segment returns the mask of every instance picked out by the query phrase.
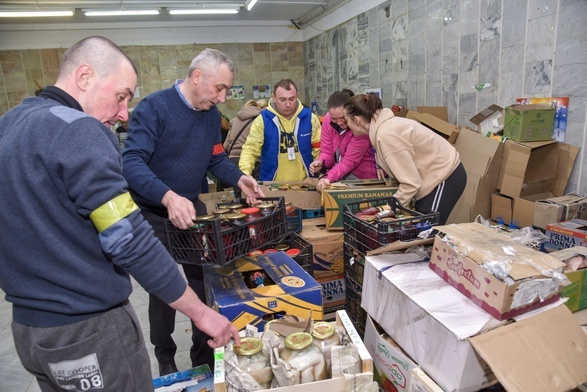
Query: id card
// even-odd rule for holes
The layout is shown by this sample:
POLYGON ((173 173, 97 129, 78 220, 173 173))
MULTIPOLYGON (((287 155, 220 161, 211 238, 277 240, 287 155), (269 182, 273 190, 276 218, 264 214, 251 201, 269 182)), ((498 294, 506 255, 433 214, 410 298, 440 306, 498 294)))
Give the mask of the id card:
POLYGON ((291 161, 296 159, 295 152, 295 147, 288 147, 287 149, 288 159, 291 161))

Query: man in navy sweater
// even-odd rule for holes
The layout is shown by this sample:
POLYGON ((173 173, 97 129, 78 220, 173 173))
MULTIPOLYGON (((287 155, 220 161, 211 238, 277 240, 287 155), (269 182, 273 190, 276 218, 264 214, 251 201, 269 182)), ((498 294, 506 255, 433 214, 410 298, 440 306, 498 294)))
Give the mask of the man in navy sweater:
MULTIPOLYGON (((232 60, 223 53, 212 49, 206 49, 192 60, 186 80, 177 80, 172 87, 153 93, 146 97, 134 108, 123 153, 123 172, 129 184, 133 198, 139 205, 145 218, 150 222, 160 240, 166 244, 165 220, 169 218, 173 225, 181 229, 191 228, 197 214, 206 214, 205 206, 198 198, 208 171, 226 183, 239 187, 249 203, 255 203, 258 197, 263 197, 255 179, 242 173, 228 158, 222 146, 221 125, 221 115, 215 104, 226 101, 226 91, 233 83, 235 68, 232 60)), ((155 349, 161 376, 178 370, 174 359, 177 347, 172 337, 175 323, 175 310, 152 294, 149 303, 150 337, 155 349)), ((192 328, 192 344, 190 355, 193 367, 203 364, 213 365, 213 351, 205 343, 210 337, 196 328, 192 328)), ((182 264, 188 282, 201 299, 205 295, 202 267, 198 265, 182 264)))
POLYGON ((0 118, 0 163, 3 173, 0 177, 0 286, 13 306, 12 329, 16 348, 23 366, 36 377, 42 391, 72 390, 133 391, 153 391, 149 357, 138 320, 128 301, 132 288, 129 273, 151 294, 190 317, 196 325, 212 337, 207 343, 213 347, 225 345, 233 337, 238 341, 238 331, 228 320, 204 304, 181 276, 174 261, 144 219, 129 193, 122 171, 122 162, 117 139, 109 127, 128 118, 128 106, 137 85, 137 72, 131 60, 117 45, 102 37, 89 37, 75 44, 64 53, 55 85, 45 88, 39 96, 28 98, 0 118))

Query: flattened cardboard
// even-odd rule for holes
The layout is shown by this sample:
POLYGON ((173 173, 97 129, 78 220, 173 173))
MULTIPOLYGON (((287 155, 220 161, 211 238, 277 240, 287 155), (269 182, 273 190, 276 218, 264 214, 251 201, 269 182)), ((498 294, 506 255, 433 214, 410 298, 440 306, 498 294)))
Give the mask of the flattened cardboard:
POLYGON ((445 121, 429 113, 423 113, 411 110, 404 110, 395 114, 398 116, 408 118, 416 121, 429 128, 440 135, 448 141, 449 143, 454 144, 458 138, 460 130, 460 128, 445 121))
POLYGON ((498 176, 502 157, 503 144, 471 130, 463 129, 460 133, 455 145, 467 174, 467 183, 464 191, 448 219, 447 223, 458 223, 473 222, 478 215, 488 218, 491 212, 491 195, 497 191, 498 176))
POLYGON ((471 338, 470 340, 477 353, 487 362, 507 392, 545 392, 568 391, 587 381, 587 336, 579 327, 571 312, 564 306, 558 306, 530 317, 471 338))

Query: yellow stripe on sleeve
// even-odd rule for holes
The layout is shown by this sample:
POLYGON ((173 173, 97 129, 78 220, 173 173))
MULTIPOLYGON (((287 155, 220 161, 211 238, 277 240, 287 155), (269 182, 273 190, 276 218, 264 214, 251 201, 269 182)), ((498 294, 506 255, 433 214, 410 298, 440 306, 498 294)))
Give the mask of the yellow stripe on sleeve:
POLYGON ((90 219, 98 231, 102 232, 115 223, 128 216, 134 211, 138 209, 138 207, 132 198, 129 192, 127 192, 112 199, 99 207, 90 214, 90 219))

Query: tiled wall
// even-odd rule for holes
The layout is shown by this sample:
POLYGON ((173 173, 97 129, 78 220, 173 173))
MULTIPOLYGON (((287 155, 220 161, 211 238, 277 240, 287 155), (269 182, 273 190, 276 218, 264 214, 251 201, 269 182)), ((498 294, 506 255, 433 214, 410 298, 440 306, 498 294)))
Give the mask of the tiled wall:
POLYGON ((367 88, 381 88, 384 107, 400 104, 410 108, 417 106, 448 106, 450 122, 472 127, 469 118, 493 103, 504 107, 514 102, 516 97, 541 97, 570 96, 566 142, 582 147, 566 191, 587 193, 586 115, 587 97, 587 0, 390 0, 338 26, 304 42, 306 87, 306 97, 311 101, 317 100, 322 111, 330 94, 345 87, 361 93, 367 88), (491 84, 479 92, 472 86, 480 83, 491 84))
MULTIPOLYGON (((234 85, 245 85, 245 100, 228 100, 226 104, 219 105, 220 110, 229 117, 233 117, 246 100, 253 98, 251 86, 261 84, 272 85, 281 78, 288 77, 295 81, 301 91, 300 98, 304 100, 305 83, 304 78, 303 44, 294 42, 290 43, 268 44, 263 43, 247 44, 196 45, 134 46, 122 47, 133 60, 139 71, 139 96, 131 103, 132 107, 143 97, 150 93, 172 85, 176 79, 185 79, 190 62, 201 50, 209 47, 221 50, 230 56, 237 66, 234 85)), ((42 49, 40 50, 24 50, 0 51, 0 115, 21 102, 23 98, 34 95, 35 90, 55 82, 60 59, 66 49, 42 49)))

